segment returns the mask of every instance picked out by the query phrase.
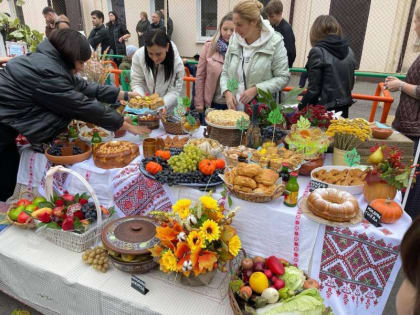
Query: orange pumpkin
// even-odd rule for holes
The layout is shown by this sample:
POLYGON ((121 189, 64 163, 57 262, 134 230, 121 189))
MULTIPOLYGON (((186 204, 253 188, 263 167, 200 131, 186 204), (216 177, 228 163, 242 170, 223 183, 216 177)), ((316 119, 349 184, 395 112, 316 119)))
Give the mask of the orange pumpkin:
POLYGON ((376 199, 371 202, 370 206, 380 213, 382 214, 381 222, 386 223, 393 223, 395 222, 402 217, 403 213, 403 210, 401 206, 396 202, 389 199, 376 199))
POLYGON ((207 175, 212 175, 214 172, 216 168, 215 164, 211 161, 213 160, 204 159, 199 162, 199 170, 202 174, 207 175))
POLYGON ((216 169, 224 169, 225 167, 225 161, 222 159, 215 159, 217 160, 213 160, 213 162, 215 165, 216 169))
POLYGON ((157 150, 155 154, 155 156, 159 157, 165 160, 170 160, 168 159, 172 156, 171 155, 170 151, 161 150, 157 150))
POLYGON ((365 200, 369 203, 376 199, 389 199, 393 200, 396 196, 397 190, 394 186, 390 185, 387 183, 378 182, 369 184, 365 181, 363 188, 363 192, 365 200))
POLYGON ((161 171, 162 171, 162 166, 158 163, 151 161, 146 164, 146 171, 153 175, 155 175, 161 171))

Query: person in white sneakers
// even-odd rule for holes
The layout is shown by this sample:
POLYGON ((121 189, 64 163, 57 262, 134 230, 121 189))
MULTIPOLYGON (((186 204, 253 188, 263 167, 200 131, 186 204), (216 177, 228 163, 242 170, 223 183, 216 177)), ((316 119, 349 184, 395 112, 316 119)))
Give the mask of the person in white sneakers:
POLYGON ((169 38, 167 34, 160 30, 148 31, 144 36, 145 44, 142 48, 138 49, 133 58, 131 70, 131 84, 132 90, 143 96, 147 94, 150 95, 156 93, 163 98, 165 107, 167 111, 171 111, 177 103, 177 98, 179 97, 183 87, 184 67, 183 62, 175 45, 169 38))

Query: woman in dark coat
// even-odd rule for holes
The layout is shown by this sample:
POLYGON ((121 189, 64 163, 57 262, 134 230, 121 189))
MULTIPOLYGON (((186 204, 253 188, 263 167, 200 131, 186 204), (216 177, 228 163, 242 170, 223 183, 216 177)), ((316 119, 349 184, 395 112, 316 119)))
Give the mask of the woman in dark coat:
POLYGON ((148 16, 146 12, 141 12, 140 15, 140 20, 137 25, 136 27, 136 31, 138 35, 139 48, 143 47, 144 45, 144 33, 146 33, 149 28, 150 24, 149 19, 148 21, 148 16))
POLYGON ((299 107, 301 109, 308 105, 315 105, 320 104, 326 106, 329 110, 342 111, 342 117, 348 117, 349 108, 353 103, 351 94, 354 84, 354 72, 356 67, 356 63, 353 52, 345 40, 342 39, 342 28, 333 16, 325 15, 320 15, 314 22, 311 28, 310 35, 311 44, 313 48, 310 50, 306 67, 308 75, 308 87, 306 92, 299 107))
POLYGON ((36 52, 11 59, 5 68, 0 71, 0 154, 1 158, 0 171, 2 178, 0 182, 0 200, 4 201, 13 193, 19 164, 19 154, 14 140, 19 133, 23 135, 33 144, 40 144, 51 140, 66 129, 71 120, 76 119, 95 124, 108 130, 115 131, 120 128, 136 134, 146 132, 143 128, 136 127, 124 121, 123 117, 110 107, 101 103, 114 103, 118 99, 124 99, 138 95, 134 92, 124 92, 113 86, 102 86, 95 83, 90 83, 74 75, 82 70, 84 62, 91 57, 91 48, 86 38, 77 31, 69 29, 52 31, 50 38, 43 41, 37 48, 36 52))
MULTIPOLYGON (((126 27, 126 25, 119 20, 118 15, 113 11, 109 11, 109 21, 106 25, 109 33, 109 37, 111 42, 110 54, 122 55, 126 56, 126 49, 125 42, 131 36, 129 32, 126 27)), ((118 65, 121 63, 121 59, 119 57, 115 60, 118 65)))

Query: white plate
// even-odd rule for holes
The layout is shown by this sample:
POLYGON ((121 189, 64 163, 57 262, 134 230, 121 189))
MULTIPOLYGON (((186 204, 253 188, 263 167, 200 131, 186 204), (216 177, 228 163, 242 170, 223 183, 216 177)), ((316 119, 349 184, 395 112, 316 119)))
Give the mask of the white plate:
MULTIPOLYGON (((336 185, 327 183, 319 180, 313 177, 313 174, 318 171, 323 169, 324 170, 328 171, 333 170, 339 170, 339 171, 347 169, 351 169, 350 167, 346 166, 338 166, 331 165, 327 166, 324 166, 316 168, 315 169, 311 171, 311 187, 315 181, 316 182, 317 182, 328 185, 327 187, 329 188, 333 188, 344 191, 348 192, 353 195, 363 194, 363 185, 349 186, 336 185)), ((351 168, 356 168, 364 170, 368 166, 359 166, 355 167, 351 168)))
MULTIPOLYGON (((82 135, 83 133, 87 131, 89 132, 92 129, 84 125, 84 127, 80 128, 79 133, 79 138, 83 141, 90 143, 91 143, 91 138, 93 137, 86 137, 82 135)), ((98 130, 106 132, 109 135, 105 137, 101 137, 103 143, 111 140, 114 139, 114 133, 110 131, 104 129, 100 127, 96 127, 98 130)))

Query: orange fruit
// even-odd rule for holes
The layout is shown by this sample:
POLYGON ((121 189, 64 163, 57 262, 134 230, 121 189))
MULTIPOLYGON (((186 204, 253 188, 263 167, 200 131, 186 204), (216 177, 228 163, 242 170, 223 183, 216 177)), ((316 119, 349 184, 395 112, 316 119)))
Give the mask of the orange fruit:
POLYGON ((269 282, 267 277, 264 273, 260 272, 255 272, 251 274, 251 276, 249 280, 249 284, 253 291, 259 294, 261 294, 265 289, 269 287, 269 282))

